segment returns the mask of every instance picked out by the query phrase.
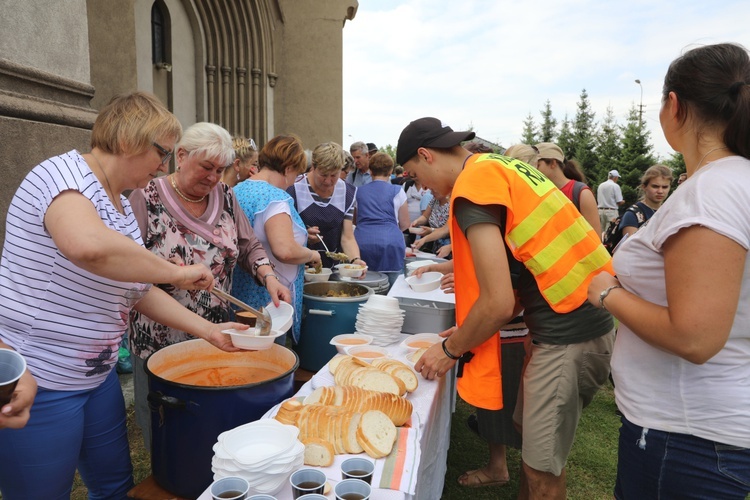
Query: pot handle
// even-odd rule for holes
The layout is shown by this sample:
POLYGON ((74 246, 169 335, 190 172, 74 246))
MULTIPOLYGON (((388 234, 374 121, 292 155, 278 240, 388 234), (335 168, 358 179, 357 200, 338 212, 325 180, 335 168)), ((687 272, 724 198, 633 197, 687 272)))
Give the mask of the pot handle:
POLYGON ((187 404, 186 402, 173 397, 167 396, 160 392, 149 392, 147 399, 151 410, 156 411, 162 407, 182 410, 186 408, 187 404))
POLYGON ((332 310, 331 310, 309 309, 308 314, 319 315, 330 316, 334 316, 336 311, 332 310))

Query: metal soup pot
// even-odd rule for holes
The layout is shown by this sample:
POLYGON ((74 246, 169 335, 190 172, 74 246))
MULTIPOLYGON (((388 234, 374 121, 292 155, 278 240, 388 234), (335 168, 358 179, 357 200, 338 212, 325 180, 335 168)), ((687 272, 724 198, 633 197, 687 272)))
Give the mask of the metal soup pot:
POLYGON ((294 394, 294 373, 299 365, 298 356, 292 351, 275 343, 270 350, 229 353, 220 350, 200 338, 172 345, 153 353, 147 360, 145 366, 149 388, 148 401, 151 408, 152 450, 152 473, 157 483, 167 491, 183 498, 197 498, 213 481, 211 464, 214 453, 212 449, 220 433, 258 419, 274 406, 294 394))
POLYGON ((356 318, 361 304, 367 301, 374 291, 365 285, 348 282, 330 282, 305 283, 303 291, 303 308, 300 340, 295 349, 300 357, 300 367, 306 370, 316 372, 322 368, 337 352, 335 346, 330 345, 330 341, 335 335, 355 332, 356 318))

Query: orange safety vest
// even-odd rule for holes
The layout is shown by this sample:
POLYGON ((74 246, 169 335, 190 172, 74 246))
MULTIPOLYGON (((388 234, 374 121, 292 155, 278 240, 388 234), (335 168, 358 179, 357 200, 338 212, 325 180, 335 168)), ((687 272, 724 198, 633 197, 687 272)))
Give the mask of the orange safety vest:
MULTIPOLYGON (((559 313, 568 313, 580 307, 587 299, 588 286, 594 275, 604 270, 614 275, 610 255, 602 245, 599 237, 569 199, 546 177, 534 168, 520 161, 495 154, 478 154, 468 158, 462 172, 457 179, 451 195, 450 234, 453 248, 457 323, 460 327, 479 296, 479 287, 468 241, 458 225, 453 213, 455 200, 465 198, 478 205, 501 205, 506 207, 505 241, 511 252, 533 275, 543 296, 553 310, 559 313)), ((500 346, 499 333, 472 350, 474 357, 464 367, 462 377, 458 379, 457 388, 462 398, 470 404, 487 409, 502 409, 502 397, 500 346)))

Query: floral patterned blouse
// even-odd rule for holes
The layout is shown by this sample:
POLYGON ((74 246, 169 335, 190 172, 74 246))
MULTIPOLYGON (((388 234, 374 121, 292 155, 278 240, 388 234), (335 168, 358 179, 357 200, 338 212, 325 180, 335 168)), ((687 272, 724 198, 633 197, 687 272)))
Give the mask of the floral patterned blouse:
MULTIPOLYGON (((196 217, 182 207, 166 176, 151 181, 146 188, 133 191, 129 198, 139 224, 145 246, 155 254, 178 265, 204 264, 210 268, 216 281, 215 286, 224 291, 231 292, 233 269, 237 263, 247 272, 252 272, 255 261, 267 258, 267 254, 253 232, 248 220, 237 204, 231 189, 221 182, 209 193, 207 210, 200 217, 196 217)), ((193 338, 189 334, 158 323, 134 310, 131 314, 129 339, 132 352, 143 359, 161 348, 193 338)), ((180 290, 169 284, 157 285, 191 311, 214 323, 230 321, 230 307, 206 290, 180 290)))

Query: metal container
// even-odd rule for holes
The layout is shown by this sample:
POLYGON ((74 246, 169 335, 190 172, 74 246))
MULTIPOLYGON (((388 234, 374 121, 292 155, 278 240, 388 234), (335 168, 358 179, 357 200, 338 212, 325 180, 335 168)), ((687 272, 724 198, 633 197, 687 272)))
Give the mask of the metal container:
POLYGON ((336 335, 354 332, 359 306, 366 301, 374 293, 372 289, 364 285, 347 282, 328 281, 328 282, 308 283, 304 285, 303 294, 303 307, 300 340, 295 349, 300 359, 300 367, 305 370, 316 372, 322 368, 337 352, 336 347, 330 344, 330 340, 336 335), (343 294, 347 296, 335 296, 343 294))
POLYGON ((172 494, 186 498, 197 498, 213 481, 211 463, 214 453, 212 449, 220 433, 246 423, 260 419, 269 409, 294 394, 294 373, 299 364, 297 355, 289 349, 275 344, 269 350, 228 353, 220 350, 200 338, 168 346, 154 353, 147 359, 145 367, 149 388, 148 401, 151 408, 152 450, 152 473, 157 483, 172 494), (242 383, 256 378, 258 382, 242 383))
POLYGON ((365 277, 362 279, 357 279, 343 278, 336 272, 330 279, 330 281, 353 283, 364 285, 372 289, 375 294, 383 295, 387 295, 390 285, 388 275, 384 273, 368 270, 365 277))
POLYGON ((422 333, 439 333, 455 326, 455 304, 399 297, 399 306, 405 313, 404 322, 402 328, 402 332, 411 334, 422 333))

